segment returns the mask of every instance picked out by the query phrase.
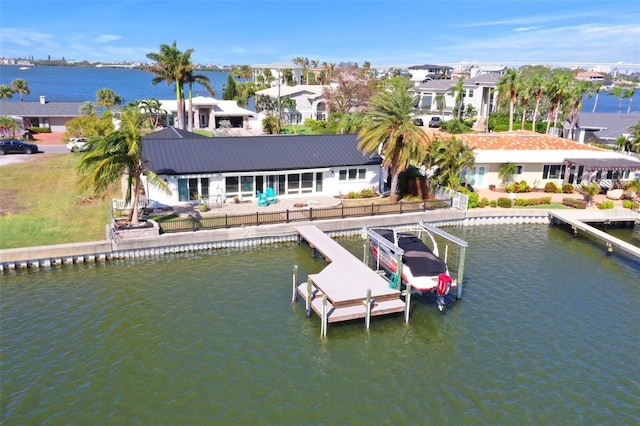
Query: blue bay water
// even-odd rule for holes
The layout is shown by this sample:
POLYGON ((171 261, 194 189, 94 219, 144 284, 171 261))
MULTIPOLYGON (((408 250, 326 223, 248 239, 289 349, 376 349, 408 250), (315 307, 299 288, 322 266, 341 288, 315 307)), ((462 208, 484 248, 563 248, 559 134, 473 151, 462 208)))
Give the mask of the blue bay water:
MULTIPOLYGON (((110 88, 123 97, 126 102, 137 100, 153 98, 162 99, 175 99, 175 93, 172 86, 168 86, 163 81, 155 86, 151 84, 153 74, 137 69, 70 67, 31 67, 27 70, 21 70, 16 66, 0 66, 0 84, 10 85, 13 80, 17 78, 25 79, 29 85, 32 94, 26 96, 24 100, 37 101, 42 94, 50 101, 95 101, 96 93, 100 88, 110 88)), ((602 92, 599 97, 596 112, 618 113, 619 109, 619 100, 606 92, 602 92)), ((216 93, 216 98, 221 99, 222 87, 226 84, 228 72, 202 71, 198 72, 210 78, 216 93)), ((640 90, 636 90, 632 99, 631 112, 640 112, 640 90)), ((584 99, 582 111, 591 112, 596 96, 584 99)), ((200 85, 196 84, 194 88, 194 95, 208 96, 206 90, 200 85)), ((622 101, 621 113, 627 113, 628 98, 622 101)), ((19 96, 15 95, 12 101, 19 101, 19 96)))
MULTIPOLYGON (((301 281, 326 265, 321 258, 312 259, 308 247, 292 243, 237 250, 215 250, 154 258, 68 266, 39 271, 18 271, 0 275, 2 326, 0 421, 3 425, 42 424, 276 424, 280 425, 389 424, 639 424, 640 376, 638 325, 640 318, 640 263, 616 255, 607 259, 602 246, 586 238, 574 239, 566 229, 537 225, 457 227, 447 230, 468 241, 463 299, 442 314, 431 299, 413 298, 409 324, 399 314, 373 319, 367 332, 362 321, 329 325, 327 340, 320 339, 320 319, 305 316, 303 303, 290 304, 292 265, 299 264, 301 281)), ((357 237, 337 240, 360 258, 364 241, 357 237)))

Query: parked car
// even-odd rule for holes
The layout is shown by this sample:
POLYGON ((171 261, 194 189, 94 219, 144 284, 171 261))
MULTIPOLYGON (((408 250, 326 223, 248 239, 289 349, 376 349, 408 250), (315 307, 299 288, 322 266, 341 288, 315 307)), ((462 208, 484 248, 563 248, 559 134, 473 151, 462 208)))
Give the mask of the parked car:
POLYGON ((29 155, 38 152, 38 146, 34 144, 27 143, 17 139, 4 139, 0 141, 0 155, 4 155, 10 153, 24 153, 29 155))
POLYGON ((441 123, 442 122, 440 117, 432 117, 429 122, 428 125, 428 127, 432 128, 436 128, 440 127, 441 123))
POLYGON ((80 138, 72 138, 68 141, 66 145, 68 149, 72 152, 79 151, 86 151, 89 147, 87 139, 83 137, 78 137, 80 138))
POLYGON ((417 126, 423 126, 424 124, 422 119, 421 118, 417 118, 414 120, 414 124, 417 126))

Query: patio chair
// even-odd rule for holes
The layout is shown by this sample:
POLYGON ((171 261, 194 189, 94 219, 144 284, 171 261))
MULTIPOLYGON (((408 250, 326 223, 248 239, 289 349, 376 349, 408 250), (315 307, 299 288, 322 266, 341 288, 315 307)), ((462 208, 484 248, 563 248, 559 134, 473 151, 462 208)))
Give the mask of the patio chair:
POLYGON ((259 206, 263 206, 265 207, 269 205, 269 202, 266 194, 261 192, 262 191, 257 191, 257 199, 258 197, 257 204, 259 206))
POLYGON ((278 201, 274 190, 272 187, 267 187, 266 190, 266 199, 268 203, 275 203, 278 201))

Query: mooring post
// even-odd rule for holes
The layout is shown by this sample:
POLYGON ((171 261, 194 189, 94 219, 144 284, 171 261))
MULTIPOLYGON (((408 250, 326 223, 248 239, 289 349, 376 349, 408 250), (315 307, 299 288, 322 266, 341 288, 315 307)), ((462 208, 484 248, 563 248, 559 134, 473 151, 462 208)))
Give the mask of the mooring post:
POLYGON ((410 304, 411 294, 411 283, 407 282, 406 286, 405 305, 405 322, 409 321, 410 304))
POLYGON ((312 289, 313 287, 311 278, 307 278, 307 284, 306 305, 306 314, 308 318, 311 314, 311 309, 312 289))
POLYGON ((311 247, 311 254, 312 258, 315 258, 316 256, 316 249, 313 245, 309 246, 311 247))
POLYGON ((462 284, 464 276, 464 265, 465 261, 466 247, 461 247, 458 270, 457 279, 457 299, 461 299, 462 295, 462 284))
POLYGON ((364 244, 363 253, 364 253, 363 258, 363 263, 368 266, 369 264, 369 259, 370 255, 369 254, 370 238, 367 233, 367 240, 364 244))
POLYGON ((367 329, 369 329, 370 325, 371 303, 371 290, 369 287, 367 290, 365 306, 366 306, 365 323, 366 330, 367 329))
POLYGON ((322 308, 321 329, 321 335, 322 337, 326 337, 327 333, 327 325, 328 321, 327 314, 328 310, 327 309, 327 297, 328 296, 324 295, 322 304, 322 308))
POLYGON ((607 257, 611 257, 613 250, 611 242, 607 242, 607 254, 606 252, 607 257))
POLYGON ((294 265, 292 281, 292 303, 295 303, 297 300, 297 293, 298 273, 298 265, 294 265))
POLYGON ((574 226, 572 226, 573 237, 576 238, 577 238, 578 232, 576 227, 574 226))

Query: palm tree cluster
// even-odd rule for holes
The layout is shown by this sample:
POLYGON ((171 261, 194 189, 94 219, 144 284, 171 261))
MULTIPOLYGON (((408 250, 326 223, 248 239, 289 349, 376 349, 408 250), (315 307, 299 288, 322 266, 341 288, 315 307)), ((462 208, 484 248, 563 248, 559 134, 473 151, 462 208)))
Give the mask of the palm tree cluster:
POLYGON ((153 86, 165 80, 168 85, 175 84, 175 88, 177 104, 177 117, 178 127, 184 130, 187 129, 185 121, 185 85, 188 85, 188 97, 189 101, 188 112, 188 130, 192 130, 193 126, 192 89, 194 83, 200 83, 212 96, 216 93, 210 83, 209 78, 203 75, 194 74, 195 68, 191 58, 194 49, 189 49, 183 52, 178 49, 175 40, 171 45, 161 44, 159 52, 148 53, 147 57, 155 62, 151 65, 144 68, 157 76, 152 81, 153 86))
POLYGON ((23 79, 16 79, 12 81, 11 85, 4 84, 0 85, 0 99, 5 101, 12 98, 14 94, 18 93, 22 102, 24 99, 24 95, 30 94, 30 90, 28 86, 28 82, 23 79))
MULTIPOLYGON (((527 120, 531 122, 531 130, 536 131, 536 121, 546 121, 546 133, 552 127, 557 128, 559 121, 569 120, 571 124, 569 131, 571 137, 577 123, 578 114, 582 107, 584 97, 596 96, 593 112, 596 111, 598 97, 603 85, 599 82, 582 81, 575 78, 575 72, 568 69, 550 69, 543 66, 527 66, 516 69, 508 69, 505 75, 497 83, 498 101, 498 109, 508 106, 509 116, 509 131, 513 130, 516 116, 520 119, 520 129, 524 130, 527 120)), ((614 86, 611 95, 621 98, 634 96, 632 90, 624 90, 618 86, 614 86)))

